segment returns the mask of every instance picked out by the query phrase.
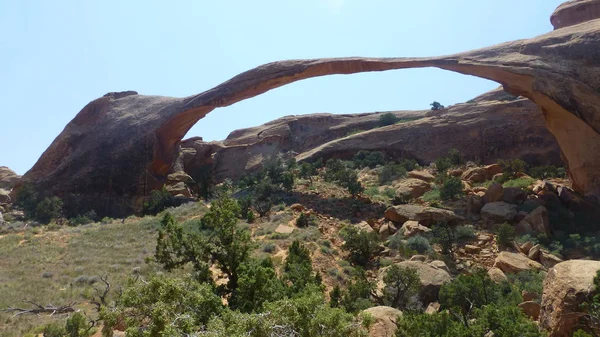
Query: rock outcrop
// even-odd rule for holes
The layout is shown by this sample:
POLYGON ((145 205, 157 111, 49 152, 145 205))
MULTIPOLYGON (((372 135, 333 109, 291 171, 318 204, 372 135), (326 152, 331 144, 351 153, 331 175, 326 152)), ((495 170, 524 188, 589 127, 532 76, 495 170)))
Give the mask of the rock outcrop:
POLYGON ((386 209, 385 214, 386 219, 394 222, 404 224, 407 220, 416 221, 423 225, 428 226, 436 222, 456 222, 464 219, 451 211, 439 208, 422 206, 410 204, 404 204, 402 205, 393 206, 386 209))
POLYGON ((593 279, 600 267, 600 261, 578 260, 572 260, 559 263, 549 270, 543 285, 543 291, 539 321, 541 326, 549 331, 549 337, 564 337, 571 336, 579 319, 583 314, 579 306, 590 293, 593 289, 593 279))
POLYGON ((539 270, 544 269, 542 265, 536 261, 531 260, 527 257, 518 253, 514 253, 503 251, 498 255, 493 266, 503 271, 503 272, 507 274, 516 274, 523 271, 534 270, 539 270))
MULTIPOLYGON (((448 56, 425 58, 343 58, 281 61, 263 65, 243 73, 211 89, 197 95, 181 98, 138 95, 134 92, 111 93, 89 103, 66 127, 23 178, 36 182, 39 188, 62 196, 66 203, 79 203, 96 209, 99 214, 121 214, 131 210, 150 191, 161 187, 173 167, 179 152, 181 139, 194 124, 215 108, 227 106, 295 81, 319 76, 410 68, 434 67, 497 81, 511 94, 528 98, 541 107, 547 126, 558 142, 576 192, 594 198, 600 197, 600 120, 600 39, 600 20, 593 20, 558 29, 538 37, 501 44, 473 51, 448 56)), ((407 148, 416 140, 399 137, 391 126, 382 128, 378 147, 407 148)), ((312 155, 342 148, 357 148, 351 143, 366 142, 373 130, 339 140, 336 145, 320 146, 312 155)), ((414 122, 432 126, 439 122, 452 123, 453 117, 447 114, 436 121, 425 119, 414 122)), ((428 132, 423 128, 420 135, 441 142, 445 135, 428 132)), ((461 127, 459 122, 455 128, 447 127, 447 132, 469 138, 475 135, 460 133, 461 127)), ((504 128, 505 139, 511 139, 510 128, 504 128)), ((596 17, 594 13, 577 21, 596 17)), ((430 141, 428 146, 435 146, 436 141, 430 141)))
MULTIPOLYGON (((395 264, 402 268, 410 268, 415 270, 419 276, 420 282, 419 299, 424 303, 428 303, 436 301, 438 297, 439 290, 443 284, 450 282, 453 279, 447 271, 449 269, 444 265, 445 268, 430 264, 420 261, 412 260, 410 261, 404 261, 395 264)), ((383 280, 383 277, 387 271, 388 267, 380 269, 379 280, 383 280)))
POLYGON ((20 180, 21 176, 18 175, 13 171, 9 168, 5 166, 0 166, 0 189, 9 190, 20 180))

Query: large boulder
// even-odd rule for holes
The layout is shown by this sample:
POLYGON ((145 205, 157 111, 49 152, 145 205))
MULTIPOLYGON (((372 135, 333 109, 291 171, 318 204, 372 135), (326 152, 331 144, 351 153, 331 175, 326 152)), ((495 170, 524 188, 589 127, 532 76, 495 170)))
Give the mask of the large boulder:
POLYGON ((543 291, 539 321, 541 327, 549 330, 549 337, 569 337, 573 332, 574 328, 582 314, 580 305, 593 290, 593 279, 600 268, 600 261, 580 260, 569 260, 558 264, 549 270, 543 284, 543 291))
POLYGON ((493 266, 503 271, 503 272, 507 274, 516 274, 523 271, 534 270, 539 270, 544 269, 542 265, 536 261, 531 260, 527 257, 521 254, 503 251, 498 254, 498 255, 493 266))
POLYGON ((515 205, 509 204, 500 200, 499 202, 493 202, 485 204, 481 210, 481 215, 484 222, 489 223, 502 223, 512 221, 518 212, 518 207, 515 205))
POLYGON ((467 181, 471 183, 475 183, 482 182, 489 179, 490 177, 486 169, 482 167, 475 167, 467 169, 463 174, 462 173, 461 179, 465 181, 467 181))
POLYGON ((10 192, 6 190, 0 188, 0 204, 7 204, 11 203, 11 201, 10 192))
POLYGON ((489 274, 491 280, 496 283, 499 284, 508 280, 506 276, 502 270, 496 267, 493 267, 488 270, 488 276, 489 274))
POLYGON ((396 323, 403 313, 399 310, 391 307, 385 306, 377 306, 366 309, 362 313, 368 314, 374 319, 374 323, 369 327, 369 337, 394 337, 397 329, 396 323))
MULTIPOLYGON (((449 282, 453 279, 448 272, 443 268, 426 263, 422 261, 404 261, 395 264, 402 268, 410 268, 416 270, 420 280, 420 284, 419 299, 424 303, 428 303, 436 301, 438 297, 439 290, 443 284, 449 282)), ((389 267, 380 269, 379 280, 383 280, 385 273, 389 267)))
POLYGON ((434 181, 436 177, 427 171, 421 170, 414 170, 409 172, 408 173, 408 177, 411 178, 422 180, 429 183, 434 181))
POLYGON ((549 221, 547 209, 543 206, 540 206, 527 215, 524 219, 519 222, 516 227, 517 231, 521 233, 539 233, 544 234, 548 236, 552 235, 552 229, 549 221))
POLYGON ((416 221, 413 221, 409 220, 404 223, 400 229, 401 234, 402 233, 403 237, 407 238, 420 234, 424 234, 432 231, 431 230, 431 229, 420 224, 416 221))
POLYGON ((18 175, 13 171, 9 168, 5 166, 0 166, 0 189, 10 190, 20 179, 22 177, 18 175))
POLYGON ((420 179, 411 178, 402 180, 395 185, 397 195, 409 195, 413 198, 417 198, 423 195, 423 194, 428 191, 432 189, 429 183, 420 179))
POLYGON ((464 219, 451 211, 433 207, 427 207, 410 204, 405 204, 401 205, 393 206, 386 209, 385 214, 386 219, 398 223, 404 223, 409 220, 416 221, 428 227, 432 223, 441 221, 452 222, 463 220, 464 219))
POLYGON ((519 304, 518 307, 522 309, 525 314, 526 315, 534 320, 538 320, 538 319, 540 312, 541 307, 540 304, 534 301, 526 301, 519 304))
POLYGON ((508 187, 503 189, 502 201, 513 204, 522 204, 527 198, 527 194, 521 188, 515 187, 508 187))
POLYGON ((494 182, 488 188, 485 193, 483 197, 483 201, 486 205, 488 203, 502 201, 503 197, 503 191, 504 189, 502 185, 494 182))

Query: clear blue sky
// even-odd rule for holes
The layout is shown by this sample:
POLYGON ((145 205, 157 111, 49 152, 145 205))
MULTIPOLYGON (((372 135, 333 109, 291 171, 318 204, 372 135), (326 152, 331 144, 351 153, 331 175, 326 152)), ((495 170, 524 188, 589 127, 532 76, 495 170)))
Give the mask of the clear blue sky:
MULTIPOLYGON (((279 0, 99 1, 72 0, 68 1, 0 0, 0 165, 7 165, 21 175, 30 168, 53 140, 84 105, 110 91, 136 90, 141 94, 173 96, 187 96, 204 91, 241 72, 267 62, 286 59, 353 56, 393 57, 408 56, 429 56, 459 52, 516 39, 532 37, 552 30, 548 17, 562 0, 279 0)), ((307 80, 274 90, 255 98, 212 112, 189 132, 187 136, 202 136, 206 140, 219 140, 235 129, 257 125, 285 115, 320 112, 347 113, 403 109, 424 109, 435 99, 445 105, 463 102, 498 85, 492 82, 434 69, 417 69, 345 76, 341 75, 307 80)))

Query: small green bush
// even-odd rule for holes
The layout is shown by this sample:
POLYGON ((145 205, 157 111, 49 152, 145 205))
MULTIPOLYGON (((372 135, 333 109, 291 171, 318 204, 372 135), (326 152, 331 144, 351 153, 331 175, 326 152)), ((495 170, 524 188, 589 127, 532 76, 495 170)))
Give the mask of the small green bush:
POLYGON ((566 175, 566 171, 563 167, 559 167, 552 165, 545 166, 539 166, 533 167, 528 170, 529 175, 537 179, 543 180, 550 178, 564 178, 566 175))
POLYGON ((440 174, 445 174, 448 169, 452 166, 452 164, 448 158, 437 158, 435 162, 436 169, 439 175, 440 174))
POLYGON ((282 173, 282 186, 286 191, 290 191, 292 190, 294 186, 295 178, 293 173, 288 171, 286 171, 282 173))
POLYGON ((457 196, 461 195, 463 187, 461 179, 457 177, 448 177, 444 182, 440 190, 440 197, 445 200, 453 199, 457 196))
POLYGON ((78 215, 74 218, 69 219, 69 224, 72 226, 76 226, 89 224, 95 222, 97 218, 96 212, 92 210, 92 211, 88 212, 84 214, 80 214, 78 215))
POLYGON ((421 199, 426 202, 430 202, 439 201, 441 200, 440 189, 436 188, 433 189, 427 192, 421 196, 421 199))
POLYGON ((379 249, 379 240, 378 235, 374 232, 368 232, 357 228, 353 226, 345 226, 340 233, 345 242, 342 247, 345 250, 349 252, 351 261, 355 264, 361 266, 367 265, 373 258, 375 254, 379 249))
POLYGON ((424 237, 420 235, 417 235, 412 237, 407 240, 407 244, 408 248, 417 252, 420 254, 423 254, 428 252, 432 249, 431 248, 429 241, 424 237))
POLYGON ((379 173, 379 184, 384 185, 389 183, 395 179, 401 178, 406 176, 408 170, 404 166, 400 164, 389 163, 384 165, 379 173))
POLYGON ((438 102, 436 101, 435 101, 430 104, 431 108, 431 110, 440 110, 444 109, 444 106, 438 102))
POLYGON ((167 208, 177 206, 175 198, 163 187, 161 190, 156 190, 152 191, 149 198, 143 205, 142 213, 145 215, 155 215, 167 208))
POLYGON ((457 226, 456 229, 456 235, 457 239, 462 240, 472 240, 476 238, 476 236, 472 227, 468 226, 457 226))
POLYGON ((509 247, 514 239, 515 239, 515 231, 513 226, 507 223, 504 223, 498 228, 497 233, 497 244, 503 247, 509 247))
POLYGON ((448 151, 448 158, 452 166, 459 166, 463 164, 464 164, 464 157, 462 153, 457 149, 454 148, 448 151))
POLYGON ((535 179, 534 179, 530 177, 520 177, 522 178, 518 178, 510 180, 509 180, 503 183, 503 187, 514 187, 523 189, 527 189, 529 186, 535 182, 535 179))
POLYGON ((392 113, 388 113, 390 112, 382 114, 379 118, 379 126, 381 127, 396 124, 394 123, 398 122, 399 118, 397 117, 392 113))
POLYGON ((301 228, 311 226, 315 226, 317 225, 317 221, 314 215, 302 212, 296 220, 295 225, 296 223, 296 226, 301 228))
POLYGON ((277 246, 275 244, 271 243, 267 243, 263 245, 262 250, 264 252, 268 253, 272 253, 276 251, 277 246))
POLYGON ((59 218, 61 216, 63 203, 61 199, 55 196, 51 197, 47 197, 37 204, 35 211, 35 220, 47 225, 51 220, 59 218))
POLYGON ((385 156, 383 152, 379 151, 366 151, 362 150, 355 154, 352 160, 357 168, 363 168, 365 167, 374 168, 379 165, 385 165, 385 156))

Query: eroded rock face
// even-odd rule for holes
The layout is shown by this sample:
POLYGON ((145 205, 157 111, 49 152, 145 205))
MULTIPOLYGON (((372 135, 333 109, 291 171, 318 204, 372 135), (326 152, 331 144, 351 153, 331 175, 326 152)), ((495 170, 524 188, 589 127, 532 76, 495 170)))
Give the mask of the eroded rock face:
POLYGON ((558 29, 600 18, 600 0, 571 0, 560 5, 551 16, 550 20, 555 29, 558 29))
MULTIPOLYGON (((160 188, 173 167, 179 152, 181 139, 197 121, 216 108, 230 105, 289 83, 318 76, 409 68, 434 67, 489 79, 502 84, 505 90, 515 95, 527 97, 541 107, 548 129, 556 138, 568 167, 575 191, 585 196, 600 197, 600 122, 600 20, 595 20, 563 28, 535 38, 505 43, 482 49, 448 56, 428 58, 346 58, 280 61, 263 65, 243 73, 216 87, 194 96, 179 98, 138 95, 134 92, 111 93, 89 103, 64 129, 24 178, 35 182, 39 188, 62 196, 66 203, 80 203, 96 209, 99 214, 118 215, 132 210, 141 196, 147 195, 152 189, 160 188)), ((412 142, 382 128, 380 147, 412 142)), ((352 148, 345 140, 334 145, 327 145, 312 153, 338 149, 340 145, 352 148)), ((352 142, 365 142, 370 131, 353 138, 352 142)), ((427 137, 442 143, 443 135, 432 136, 427 131, 427 137)), ((459 123, 456 129, 449 127, 447 132, 456 135, 460 127, 459 123)), ((505 138, 510 139, 510 128, 505 128, 505 138)), ((419 121, 432 125, 439 122, 419 121)))
POLYGON ((582 314, 579 306, 593 289, 593 279, 600 267, 600 261, 578 260, 570 260, 568 261, 559 263, 549 270, 543 285, 543 291, 539 321, 541 326, 549 331, 549 337, 564 337, 571 336, 575 326, 582 314))

